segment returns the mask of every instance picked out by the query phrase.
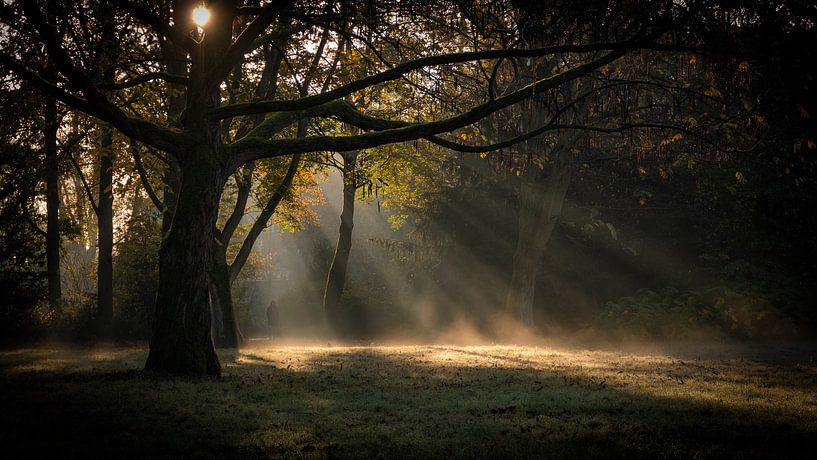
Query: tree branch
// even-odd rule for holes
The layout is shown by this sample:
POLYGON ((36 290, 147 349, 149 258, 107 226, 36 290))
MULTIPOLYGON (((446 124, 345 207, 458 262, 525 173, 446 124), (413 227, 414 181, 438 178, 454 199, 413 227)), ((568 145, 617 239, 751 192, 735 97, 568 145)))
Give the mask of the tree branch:
POLYGON ((150 72, 138 76, 128 81, 120 82, 99 83, 95 85, 97 89, 106 90, 120 90, 129 88, 143 84, 157 79, 176 84, 186 85, 189 81, 187 77, 181 75, 177 75, 161 72, 150 72))
POLYGON ((639 48, 649 48, 649 43, 629 41, 622 42, 576 45, 563 45, 532 49, 508 49, 454 53, 425 57, 403 63, 382 72, 357 80, 321 94, 296 99, 233 104, 214 109, 210 116, 214 119, 270 112, 294 111, 316 106, 348 95, 367 87, 401 78, 405 74, 424 67, 468 62, 474 60, 508 58, 535 57, 564 53, 589 53, 599 51, 610 51, 623 53, 628 50, 639 48))
POLYGON ((47 232, 46 231, 41 229, 34 221, 28 213, 26 213, 25 216, 26 221, 28 222, 32 230, 37 234, 42 237, 46 237, 47 236, 47 232))
POLYGON ((97 216, 99 213, 99 209, 97 205, 92 191, 80 166, 76 160, 73 155, 68 152, 67 154, 72 164, 75 168, 77 172, 85 190, 90 202, 92 209, 97 216))
POLYGON ((148 196, 155 206, 160 212, 164 213, 166 209, 165 203, 159 198, 149 180, 141 158, 140 148, 137 142, 131 139, 131 151, 138 174, 148 196))
POLYGON ((246 262, 254 244, 260 234, 266 227, 269 220, 274 213, 277 207, 288 191, 291 186, 301 158, 301 154, 294 154, 292 158, 288 169, 284 178, 259 215, 245 238, 239 251, 234 260, 230 266, 229 273, 231 282, 235 280, 246 262))
POLYGON ((26 15, 37 30, 45 45, 48 55, 58 71, 64 75, 72 85, 84 93, 86 99, 82 100, 49 83, 36 74, 7 56, 3 56, 2 61, 11 67, 17 73, 45 92, 55 96, 65 103, 112 125, 124 134, 160 149, 178 154, 184 150, 178 148, 182 138, 178 134, 142 119, 131 117, 116 106, 97 90, 89 77, 72 63, 70 58, 62 47, 59 39, 32 2, 23 2, 22 6, 26 15))
POLYGON ((235 168, 247 162, 260 158, 316 151, 338 151, 357 150, 374 147, 385 144, 395 143, 430 137, 445 132, 449 132, 473 123, 497 111, 572 80, 588 74, 594 70, 615 61, 626 53, 625 48, 611 52, 599 58, 558 74, 538 80, 518 90, 478 106, 468 111, 446 119, 432 122, 413 124, 352 136, 314 136, 301 139, 286 139, 270 140, 256 136, 252 132, 242 139, 226 147, 235 168))
POLYGON ((197 47, 197 43, 183 31, 165 22, 162 18, 145 8, 133 2, 126 0, 115 0, 114 3, 123 10, 152 28, 158 34, 191 54, 197 47))
POLYGON ((235 179, 238 191, 235 205, 231 214, 228 218, 220 235, 220 241, 226 245, 232 237, 245 213, 247 203, 252 186, 252 176, 254 168, 254 163, 250 163, 245 165, 241 174, 237 175, 235 179))
POLYGON ((260 13, 242 32, 226 51, 222 59, 212 68, 207 77, 208 85, 216 84, 225 78, 253 46, 255 40, 272 22, 277 17, 278 13, 288 2, 279 2, 273 2, 264 7, 260 13))

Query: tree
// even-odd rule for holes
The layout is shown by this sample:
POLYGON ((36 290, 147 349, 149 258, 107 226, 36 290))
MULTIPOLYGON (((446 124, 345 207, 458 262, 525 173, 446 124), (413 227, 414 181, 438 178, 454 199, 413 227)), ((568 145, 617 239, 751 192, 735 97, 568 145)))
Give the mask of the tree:
MULTIPOLYGON (((443 143, 438 136, 478 122, 493 113, 591 74, 636 49, 674 50, 671 43, 657 41, 676 12, 658 7, 615 24, 626 25, 627 36, 615 42, 564 43, 538 48, 507 48, 484 50, 457 42, 457 30, 440 29, 439 36, 451 40, 434 44, 439 50, 432 54, 403 43, 390 45, 386 35, 364 46, 396 48, 395 55, 404 56, 401 63, 380 62, 377 72, 350 82, 324 88, 309 88, 313 94, 292 99, 250 100, 223 105, 222 85, 258 46, 282 29, 270 25, 294 22, 306 30, 316 23, 329 29, 348 19, 372 24, 376 18, 388 18, 389 6, 432 29, 459 13, 456 5, 437 6, 405 4, 356 3, 340 17, 329 4, 273 2, 262 7, 241 7, 227 0, 209 3, 211 20, 196 34, 188 21, 170 23, 158 12, 134 2, 118 1, 116 14, 126 19, 118 26, 143 29, 154 44, 158 36, 184 50, 190 60, 189 70, 183 75, 153 72, 134 78, 133 84, 155 85, 160 88, 168 82, 185 84, 185 107, 177 125, 168 120, 161 124, 105 95, 102 88, 124 84, 117 82, 101 82, 86 59, 88 43, 75 30, 76 4, 65 5, 58 25, 44 16, 37 1, 5 6, 5 10, 21 9, 20 20, 4 24, 14 36, 34 37, 43 44, 49 62, 59 77, 52 83, 43 77, 43 69, 23 62, 12 51, 0 53, 0 64, 45 93, 70 107, 107 122, 125 135, 164 152, 177 161, 181 178, 171 224, 162 242, 155 322, 146 369, 160 372, 219 375, 220 368, 210 334, 208 267, 212 267, 220 197, 228 178, 250 162, 263 158, 319 151, 351 151, 424 138, 443 143), (394 81, 441 66, 473 68, 485 60, 538 57, 551 55, 577 56, 573 64, 556 73, 539 76, 526 86, 500 94, 488 89, 483 102, 446 118, 412 122, 384 119, 365 114, 345 101, 344 97, 385 82, 394 81), (285 128, 301 120, 332 117, 363 130, 360 134, 311 135, 302 138, 283 136, 285 128), (244 136, 231 142, 224 137, 224 120, 238 119, 253 126, 244 136), (234 19, 252 15, 248 25, 234 35, 234 19), (258 113, 267 115, 256 123, 258 113)), ((193 2, 173 1, 173 12, 191 11, 193 2)), ((155 63, 161 59, 147 47, 145 61, 155 63)), ((426 31, 419 28, 411 43, 421 42, 426 31)), ((523 140, 521 136, 506 142, 513 143, 523 140)), ((538 129, 524 135, 534 136, 538 129)))
POLYGON ((46 205, 47 215, 46 238, 46 251, 48 282, 48 299, 50 308, 55 311, 59 311, 61 306, 60 248, 61 250, 60 237, 59 210, 60 205, 59 188, 59 161, 57 153, 57 133, 59 122, 57 113, 56 100, 52 97, 47 97, 44 111, 44 128, 43 132, 46 170, 46 205))
POLYGON ((343 187, 342 192, 342 206, 337 244, 328 273, 324 292, 323 305, 327 320, 335 332, 341 333, 341 323, 340 302, 344 287, 349 257, 352 244, 352 235, 354 224, 354 209, 357 186, 357 167, 358 151, 348 151, 339 153, 343 161, 342 172, 343 187))

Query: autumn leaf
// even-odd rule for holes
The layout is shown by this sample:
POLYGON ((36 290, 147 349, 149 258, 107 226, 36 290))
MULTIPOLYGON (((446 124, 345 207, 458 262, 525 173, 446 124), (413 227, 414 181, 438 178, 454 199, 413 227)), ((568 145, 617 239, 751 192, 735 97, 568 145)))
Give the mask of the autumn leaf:
POLYGON ((711 88, 707 88, 704 92, 704 95, 710 97, 721 97, 722 95, 720 91, 714 87, 709 87, 711 88))

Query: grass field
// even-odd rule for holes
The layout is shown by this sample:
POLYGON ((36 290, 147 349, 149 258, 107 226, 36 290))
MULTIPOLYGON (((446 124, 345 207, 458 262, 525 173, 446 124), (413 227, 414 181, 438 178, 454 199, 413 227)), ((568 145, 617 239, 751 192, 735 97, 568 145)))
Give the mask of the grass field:
POLYGON ((235 356, 222 355, 225 375, 220 379, 176 379, 156 377, 139 371, 147 351, 142 348, 108 349, 27 349, 0 352, 0 441, 8 458, 33 457, 48 453, 71 457, 296 457, 431 458, 678 457, 812 458, 817 432, 817 367, 810 346, 749 347, 740 351, 710 350, 632 353, 506 346, 285 347, 260 345, 235 356))

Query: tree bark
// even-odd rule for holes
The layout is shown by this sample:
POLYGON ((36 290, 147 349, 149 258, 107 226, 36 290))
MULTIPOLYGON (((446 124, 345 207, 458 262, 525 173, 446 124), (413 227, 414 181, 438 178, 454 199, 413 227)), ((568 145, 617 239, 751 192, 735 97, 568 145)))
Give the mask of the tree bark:
MULTIPOLYGON (((536 279, 540 263, 551 235, 560 215, 569 181, 569 170, 564 161, 557 160, 553 170, 547 177, 531 181, 524 181, 518 189, 519 217, 519 229, 517 245, 514 255, 512 273, 506 300, 506 309, 516 320, 525 325, 532 326, 534 321, 534 300, 536 279)), ((566 156, 567 152, 562 152, 560 156, 566 156)))
POLYGON ((179 178, 180 174, 178 163, 174 157, 168 155, 168 163, 165 167, 163 173, 162 202, 164 206, 162 213, 161 233, 163 239, 168 233, 172 224, 175 211, 177 198, 179 191, 180 182, 179 178))
POLYGON ((208 283, 208 270, 212 266, 215 240, 215 227, 221 193, 226 182, 225 171, 211 145, 198 146, 200 151, 181 162, 181 182, 173 222, 162 243, 160 254, 160 280, 157 294, 156 313, 146 369, 163 373, 220 376, 220 366, 211 335, 211 318, 208 283))
POLYGON ((356 184, 355 178, 357 151, 341 152, 344 163, 343 170, 343 201, 340 219, 339 236, 336 248, 327 278, 324 295, 324 310, 330 326, 337 332, 341 332, 341 305, 340 301, 345 284, 348 262, 352 244, 352 236, 354 224, 354 215, 356 184))
POLYGON ((57 153, 57 134, 58 124, 56 102, 53 97, 46 97, 44 116, 44 141, 46 172, 46 199, 47 219, 46 242, 48 292, 48 302, 52 311, 59 311, 61 307, 60 241, 59 209, 60 205, 59 188, 59 163, 57 153))
POLYGON ((113 130, 109 125, 104 124, 100 148, 100 165, 98 187, 97 217, 98 221, 98 256, 97 279, 97 309, 100 333, 104 335, 109 334, 113 313, 113 278, 112 274, 113 260, 113 195, 112 191, 113 173, 113 130))
POLYGON ((216 244, 213 259, 213 265, 210 270, 210 297, 213 320, 213 338, 215 346, 219 348, 232 348, 236 349, 243 345, 244 339, 237 322, 231 291, 230 268, 227 263, 225 249, 216 244))
POLYGON ((254 169, 254 164, 243 167, 236 177, 238 195, 233 211, 227 220, 224 227, 220 232, 215 229, 218 240, 214 245, 213 264, 209 271, 210 277, 210 297, 213 322, 213 339, 216 347, 236 349, 243 345, 243 338, 236 319, 231 290, 230 268, 226 258, 227 251, 233 234, 237 228, 245 212, 252 185, 252 173, 254 169))

